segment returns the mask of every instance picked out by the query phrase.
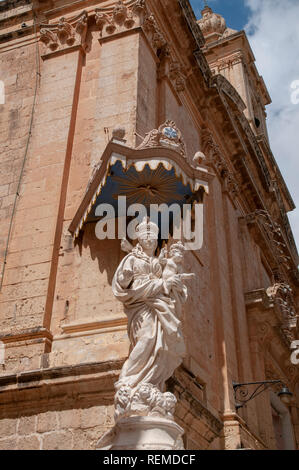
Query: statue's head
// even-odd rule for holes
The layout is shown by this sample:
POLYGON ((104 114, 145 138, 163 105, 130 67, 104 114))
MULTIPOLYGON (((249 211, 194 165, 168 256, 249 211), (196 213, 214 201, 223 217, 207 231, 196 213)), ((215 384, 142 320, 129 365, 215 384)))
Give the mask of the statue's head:
POLYGON ((165 394, 164 392, 164 405, 167 412, 171 414, 174 414, 175 408, 177 401, 176 397, 171 393, 170 392, 166 392, 165 394))
POLYGON ((147 217, 143 219, 143 221, 137 226, 136 231, 138 240, 143 249, 149 250, 153 252, 156 250, 159 231, 159 227, 155 223, 151 222, 147 217))
POLYGON ((151 397, 152 392, 152 388, 153 388, 151 384, 145 383, 141 383, 141 385, 138 390, 140 398, 146 401, 147 400, 151 397))
POLYGON ((179 241, 171 246, 169 253, 171 258, 177 263, 181 263, 183 260, 183 256, 185 248, 182 242, 179 241))

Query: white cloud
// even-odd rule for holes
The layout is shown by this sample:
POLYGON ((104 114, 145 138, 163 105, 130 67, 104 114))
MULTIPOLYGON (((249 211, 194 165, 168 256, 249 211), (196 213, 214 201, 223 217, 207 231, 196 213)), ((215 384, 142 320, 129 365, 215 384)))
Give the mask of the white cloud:
POLYGON ((292 84, 295 80, 299 80, 299 56, 298 52, 299 36, 298 20, 299 16, 299 0, 245 0, 246 5, 250 8, 251 12, 246 31, 256 58, 259 73, 263 76, 272 98, 273 103, 267 107, 269 135, 272 150, 296 204, 298 208, 289 215, 297 246, 299 246, 299 120, 299 104, 294 104, 292 84))

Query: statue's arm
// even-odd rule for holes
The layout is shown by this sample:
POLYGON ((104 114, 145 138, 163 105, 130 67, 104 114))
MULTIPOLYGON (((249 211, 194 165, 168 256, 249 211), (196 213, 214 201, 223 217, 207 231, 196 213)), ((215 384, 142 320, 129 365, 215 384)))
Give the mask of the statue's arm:
POLYGON ((123 268, 118 270, 117 279, 119 283, 122 288, 127 289, 131 283, 133 279, 134 274, 133 269, 134 257, 130 256, 125 262, 122 267, 123 268))

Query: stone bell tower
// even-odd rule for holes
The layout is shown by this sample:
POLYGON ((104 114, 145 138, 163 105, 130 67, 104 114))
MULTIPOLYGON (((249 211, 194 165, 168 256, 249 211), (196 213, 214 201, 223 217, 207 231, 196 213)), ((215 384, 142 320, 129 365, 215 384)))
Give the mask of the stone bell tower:
POLYGON ((246 105, 245 114, 251 125, 253 132, 257 135, 262 134, 267 137, 266 118, 265 106, 272 102, 263 79, 259 74, 255 64, 255 58, 246 35, 244 31, 237 31, 227 27, 225 19, 220 15, 215 13, 208 5, 202 11, 202 17, 198 22, 205 39, 204 52, 213 74, 221 74, 230 82, 237 91, 246 105))

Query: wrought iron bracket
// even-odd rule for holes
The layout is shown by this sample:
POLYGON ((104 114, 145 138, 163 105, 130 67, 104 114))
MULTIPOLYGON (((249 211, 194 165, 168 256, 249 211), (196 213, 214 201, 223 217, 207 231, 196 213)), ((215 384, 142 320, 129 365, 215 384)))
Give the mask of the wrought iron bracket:
POLYGON ((237 383, 233 382, 234 395, 235 399, 235 405, 237 410, 242 407, 247 403, 268 389, 272 385, 280 383, 282 384, 281 380, 274 380, 270 381, 263 381, 243 383, 237 383), (250 392, 250 386, 255 386, 254 390, 250 392))

